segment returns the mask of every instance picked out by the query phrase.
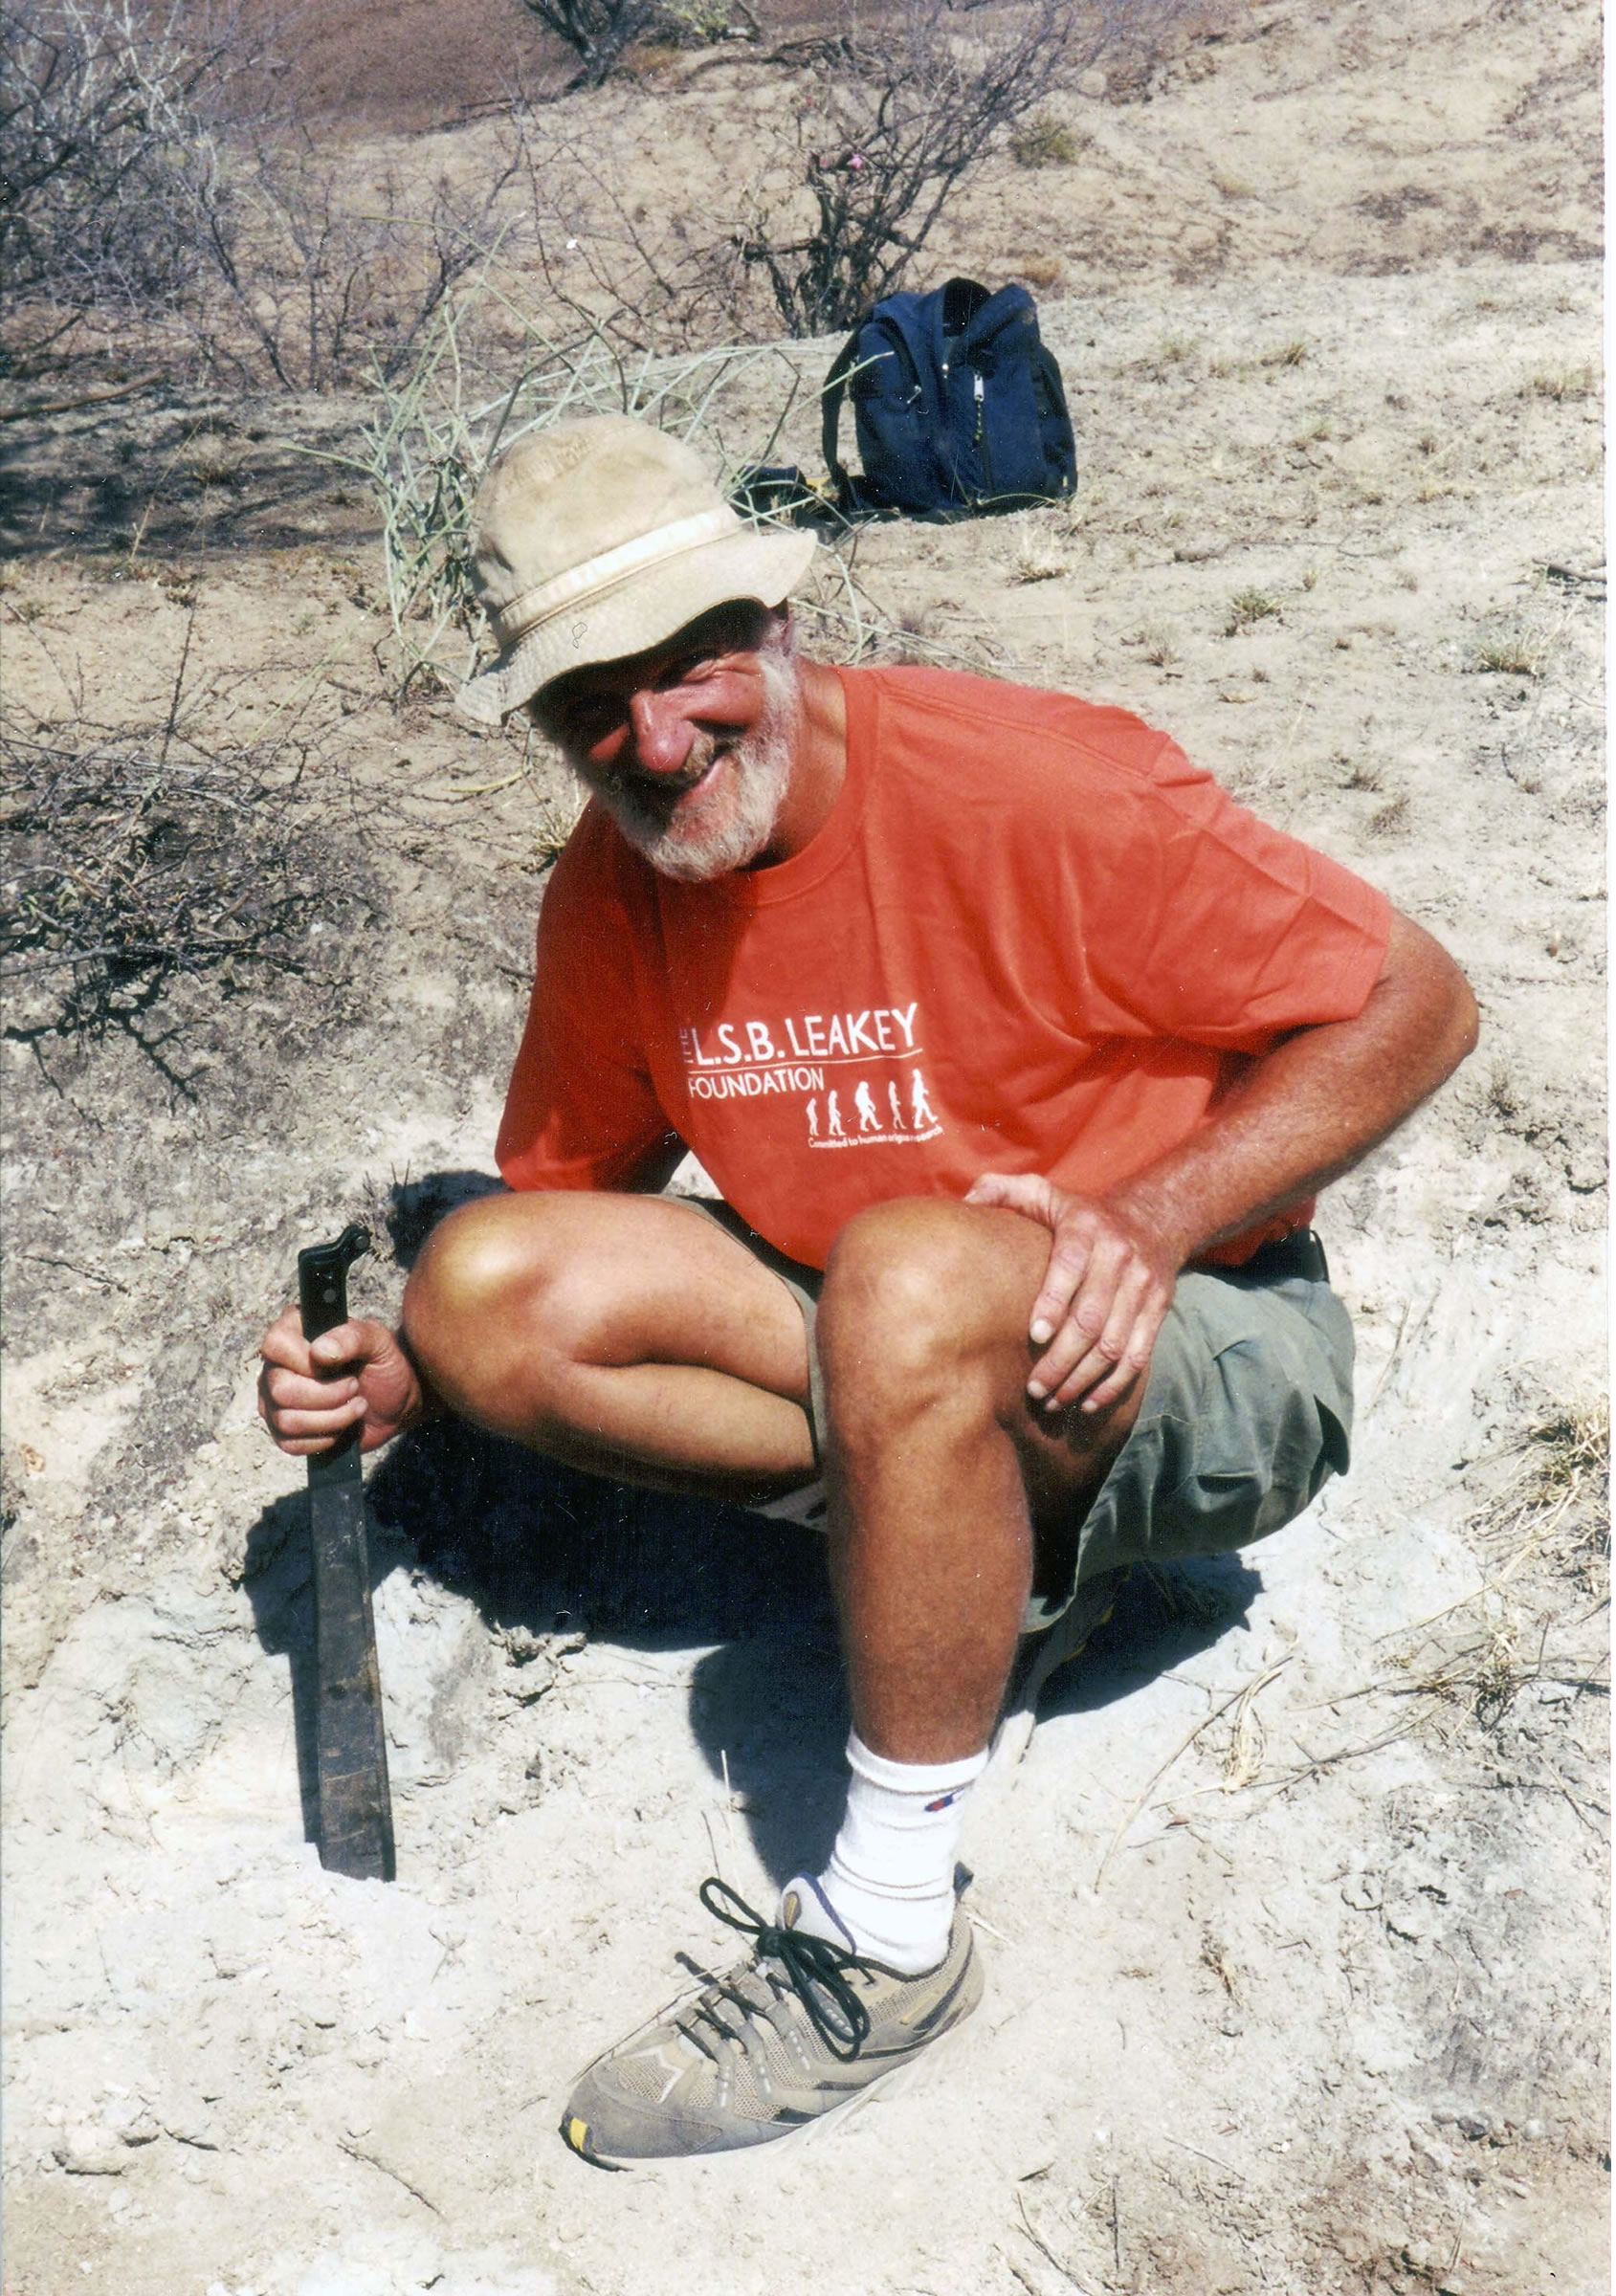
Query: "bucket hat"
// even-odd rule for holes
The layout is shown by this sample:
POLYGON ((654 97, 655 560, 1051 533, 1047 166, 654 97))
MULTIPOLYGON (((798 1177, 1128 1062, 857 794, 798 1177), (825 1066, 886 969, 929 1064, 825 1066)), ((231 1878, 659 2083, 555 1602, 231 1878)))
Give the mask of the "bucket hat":
POLYGON ((459 689, 458 706, 478 723, 493 724, 567 670, 630 656, 657 646, 698 616, 732 599, 777 607, 805 574, 817 547, 812 536, 746 523, 724 498, 691 446, 631 417, 612 415, 554 426, 518 440, 488 472, 474 505, 471 543, 473 583, 498 650, 498 656, 459 689))

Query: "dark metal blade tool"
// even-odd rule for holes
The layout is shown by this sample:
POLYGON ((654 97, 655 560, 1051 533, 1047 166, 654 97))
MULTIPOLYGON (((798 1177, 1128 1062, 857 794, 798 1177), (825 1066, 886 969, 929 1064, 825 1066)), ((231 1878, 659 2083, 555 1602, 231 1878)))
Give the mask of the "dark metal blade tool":
MULTIPOLYGON (((332 1451, 307 1460, 318 1681, 317 1760, 321 1866, 353 1878, 395 1879, 395 1857, 384 1720, 372 1611, 358 1429, 346 1433, 332 1451)), ((299 1252, 299 1294, 304 1336, 311 1341, 347 1319, 347 1269, 370 1246, 366 1229, 351 1224, 336 1241, 299 1252)))

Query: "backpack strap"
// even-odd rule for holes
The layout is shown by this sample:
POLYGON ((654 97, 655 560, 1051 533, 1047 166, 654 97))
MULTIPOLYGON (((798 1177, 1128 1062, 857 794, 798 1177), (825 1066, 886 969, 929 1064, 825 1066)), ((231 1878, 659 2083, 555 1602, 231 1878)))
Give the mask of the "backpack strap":
POLYGON ((839 508, 845 512, 852 508, 852 488, 846 469, 839 459, 839 418, 849 377, 856 363, 859 338, 867 313, 837 355, 822 387, 822 452, 839 508))

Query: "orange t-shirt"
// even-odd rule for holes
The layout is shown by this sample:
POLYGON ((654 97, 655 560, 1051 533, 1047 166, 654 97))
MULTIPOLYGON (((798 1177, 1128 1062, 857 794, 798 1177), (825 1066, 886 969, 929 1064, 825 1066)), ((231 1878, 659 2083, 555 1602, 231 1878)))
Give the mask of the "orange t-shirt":
MULTIPOLYGON (((656 1167, 676 1135, 755 1229, 793 1259, 822 1267, 836 1232, 861 1207, 904 1195, 961 1197, 985 1171, 1046 1174, 1068 1190, 1101 1195, 1190 1136, 1246 1063, 1289 1028, 1356 1016, 1384 961, 1390 915, 1384 896, 1339 865, 1252 817, 1165 737, 1124 711, 929 669, 844 670, 849 765, 834 809, 809 845, 784 864, 692 886, 657 876, 592 804, 557 864, 539 922, 536 986, 498 1141, 499 1168, 513 1188, 617 1188, 656 1167)), ((1215 1252, 1232 1261, 1311 1215, 1303 1203, 1215 1252)))

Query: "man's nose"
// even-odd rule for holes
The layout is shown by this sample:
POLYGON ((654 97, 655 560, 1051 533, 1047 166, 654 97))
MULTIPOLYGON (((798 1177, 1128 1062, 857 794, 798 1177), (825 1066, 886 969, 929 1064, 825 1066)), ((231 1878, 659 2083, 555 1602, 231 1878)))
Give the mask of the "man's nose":
POLYGON ((683 768, 694 741, 696 732, 676 695, 651 688, 638 691, 630 695, 629 708, 634 763, 647 774, 675 774, 683 768))

